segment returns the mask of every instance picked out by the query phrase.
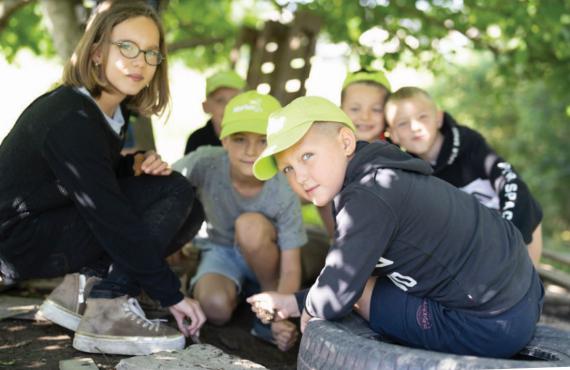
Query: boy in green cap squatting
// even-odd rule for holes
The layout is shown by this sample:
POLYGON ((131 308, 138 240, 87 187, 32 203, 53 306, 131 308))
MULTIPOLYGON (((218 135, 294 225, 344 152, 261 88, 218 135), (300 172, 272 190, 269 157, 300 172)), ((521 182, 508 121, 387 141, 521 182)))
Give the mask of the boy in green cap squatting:
MULTIPOLYGON (((299 199, 290 189, 285 178, 281 175, 264 182, 255 178, 252 171, 253 163, 266 147, 266 129, 269 114, 281 107, 274 97, 251 91, 238 95, 229 102, 225 110, 220 137, 223 147, 204 146, 175 163, 172 168, 183 174, 196 189, 198 198, 204 207, 207 223, 207 235, 204 239, 195 238, 193 243, 201 249, 201 261, 196 274, 191 281, 190 291, 201 304, 208 320, 217 325, 223 325, 229 321, 238 303, 239 296, 246 281, 256 284, 261 291, 277 291, 283 293, 292 293, 300 289, 301 275, 300 248, 308 240, 303 226, 299 199)), ((295 324, 289 321, 276 322, 265 326, 256 320, 251 333, 275 344, 284 352, 295 344, 298 334, 295 324)))
POLYGON ((314 317, 331 320, 347 315, 354 309, 381 335, 408 346, 459 354, 510 358, 531 340, 541 311, 544 290, 527 252, 522 236, 514 225, 480 203, 476 198, 433 176, 430 164, 399 150, 396 146, 383 142, 369 143, 357 142, 352 121, 331 102, 319 97, 302 97, 270 115, 268 129, 268 146, 254 165, 254 175, 261 180, 266 180, 281 171, 298 194, 319 206, 333 200, 336 229, 335 239, 319 277, 308 291, 290 295, 268 292, 247 298, 254 311, 273 310, 277 320, 293 316, 301 316, 301 331, 306 330, 308 321, 314 317))

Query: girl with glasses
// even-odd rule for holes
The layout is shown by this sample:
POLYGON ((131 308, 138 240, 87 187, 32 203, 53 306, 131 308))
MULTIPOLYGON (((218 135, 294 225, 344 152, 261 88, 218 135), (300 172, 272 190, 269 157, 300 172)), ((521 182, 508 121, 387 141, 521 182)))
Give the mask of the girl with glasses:
POLYGON ((125 113, 129 111, 144 115, 161 114, 169 102, 169 92, 163 30, 158 15, 149 7, 139 2, 118 2, 100 7, 64 69, 62 85, 38 98, 27 107, 0 146, 0 269, 3 279, 15 281, 66 275, 61 284, 51 293, 42 306, 44 316, 56 323, 76 332, 73 345, 81 351, 136 355, 184 348, 185 335, 196 335, 206 318, 197 302, 180 294, 180 282, 164 259, 184 244, 195 225, 188 217, 194 196, 192 189, 183 176, 173 173, 167 164, 154 151, 124 157, 120 154, 126 128, 125 113), (181 332, 146 318, 136 299, 142 290, 173 314, 181 332))

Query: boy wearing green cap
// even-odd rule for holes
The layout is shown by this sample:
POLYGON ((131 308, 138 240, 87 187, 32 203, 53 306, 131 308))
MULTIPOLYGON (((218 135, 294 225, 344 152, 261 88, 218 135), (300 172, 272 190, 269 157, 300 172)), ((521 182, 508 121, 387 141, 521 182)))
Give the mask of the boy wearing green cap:
POLYGON ((245 82, 235 71, 229 70, 216 73, 206 79, 206 100, 201 104, 205 113, 211 115, 210 120, 202 127, 192 133, 188 139, 185 147, 184 154, 188 154, 201 146, 207 145, 220 146, 221 144, 219 138, 224 110, 229 100, 238 94, 245 86, 245 82))
POLYGON ((528 187, 513 167, 496 153, 479 133, 467 127, 458 124, 450 114, 439 110, 435 102, 425 90, 409 86, 400 89, 390 96, 386 104, 386 118, 392 141, 402 147, 408 152, 425 160, 431 164, 434 170, 434 175, 475 196, 482 203, 488 207, 500 211, 502 217, 513 222, 522 233, 530 255, 535 265, 539 264, 542 248, 542 233, 541 229, 542 211, 539 204, 533 197, 528 187))
POLYGON ((373 71, 363 69, 359 71, 348 74, 344 80, 341 95, 341 109, 345 112, 355 125, 357 139, 371 142, 384 139, 385 124, 384 119, 384 108, 385 102, 390 93, 391 86, 384 72, 379 70, 373 71))
MULTIPOLYGON (((292 293, 299 289, 301 278, 300 247, 306 243, 307 239, 302 221, 299 198, 291 191, 284 176, 278 176, 268 181, 261 181, 255 178, 252 171, 253 163, 266 147, 266 128, 269 114, 281 107, 274 97, 251 91, 235 96, 227 105, 222 123, 221 138, 223 147, 202 147, 175 163, 172 168, 184 174, 197 191, 197 195, 204 208, 207 222, 207 237, 193 241, 203 251, 197 274, 192 278, 190 291, 199 302, 210 322, 221 325, 229 321, 236 307, 243 284, 247 281, 258 285, 262 291, 275 290, 285 293, 292 293)), ((295 325, 288 321, 281 323, 273 323, 271 327, 254 324, 253 334, 272 341, 282 350, 288 350, 296 341, 298 334, 295 325)))
POLYGON ((331 320, 347 315, 353 308, 382 336, 409 346, 451 353, 497 357, 510 357, 524 347, 532 337, 540 314, 544 292, 541 282, 526 251, 521 234, 514 225, 480 203, 472 196, 433 176, 428 163, 401 151, 395 146, 386 142, 367 143, 356 140, 354 124, 340 109, 324 98, 302 97, 270 115, 268 129, 268 146, 254 164, 254 175, 265 181, 281 171, 298 194, 319 206, 333 200, 336 225, 335 239, 319 277, 308 292, 289 295, 265 292, 248 298, 254 309, 274 309, 278 319, 301 315, 301 331, 312 317, 331 320))

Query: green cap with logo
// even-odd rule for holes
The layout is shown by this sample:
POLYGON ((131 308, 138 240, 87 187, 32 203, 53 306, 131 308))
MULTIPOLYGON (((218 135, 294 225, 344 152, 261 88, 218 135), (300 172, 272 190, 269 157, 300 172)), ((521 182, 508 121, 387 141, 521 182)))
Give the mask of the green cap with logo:
POLYGON ((232 134, 240 132, 251 132, 265 135, 266 133, 269 115, 282 107, 279 101, 270 95, 264 95, 252 90, 237 95, 230 100, 225 108, 221 127, 220 140, 232 134))
POLYGON ((254 175, 257 179, 265 181, 274 176, 278 171, 274 155, 285 150, 300 141, 307 132, 314 122, 335 122, 343 124, 355 132, 355 126, 350 119, 343 111, 330 101, 322 97, 310 96, 296 98, 289 104, 283 108, 276 111, 270 115, 267 130, 267 147, 255 162, 253 168, 254 175))
POLYGON ((389 91, 391 91, 391 86, 384 71, 376 70, 377 71, 362 70, 353 73, 349 73, 345 79, 343 83, 342 89, 344 90, 348 85, 359 82, 370 81, 377 83, 385 87, 389 91))
POLYGON ((241 90, 245 87, 245 80, 234 71, 232 69, 227 71, 223 71, 216 73, 208 78, 207 77, 206 84, 206 96, 208 96, 213 92, 219 88, 224 87, 229 88, 233 88, 241 90))

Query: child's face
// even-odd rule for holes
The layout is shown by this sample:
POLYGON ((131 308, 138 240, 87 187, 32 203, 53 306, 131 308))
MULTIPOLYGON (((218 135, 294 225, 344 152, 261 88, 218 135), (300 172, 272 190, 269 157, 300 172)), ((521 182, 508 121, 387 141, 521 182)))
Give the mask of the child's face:
POLYGON ((223 118, 224 110, 228 102, 240 92, 238 89, 225 87, 221 87, 212 92, 203 103, 203 108, 204 112, 211 115, 212 122, 216 133, 219 137, 221 130, 221 123, 223 118))
MULTIPOLYGON (((105 67, 105 75, 108 80, 123 98, 127 96, 132 96, 136 95, 151 82, 157 68, 146 63, 144 53, 140 53, 136 58, 130 59, 123 56, 120 51, 120 46, 111 43, 108 55, 107 63, 105 67)), ((117 42, 129 42, 132 46, 137 47, 141 50, 154 50, 159 51, 159 31, 156 25, 152 19, 141 16, 128 19, 116 25, 111 32, 110 41, 114 43, 117 42)), ((100 51, 94 54, 94 62, 100 62, 101 56, 100 51)))
POLYGON ((266 147, 266 136, 261 134, 246 132, 240 132, 229 135, 222 140, 223 147, 224 147, 228 154, 232 174, 244 177, 254 177, 252 168, 255 161, 266 147))
POLYGON ((390 101, 386 106, 386 119, 389 127, 390 137, 393 142, 399 145, 409 152, 427 160, 434 160, 438 153, 433 153, 440 150, 437 143, 441 142, 442 136, 440 130, 442 123, 442 112, 439 112, 433 102, 424 96, 419 95, 396 101, 390 101))
POLYGON ((345 88, 343 101, 341 105, 342 110, 346 113, 356 126, 356 137, 360 140, 371 142, 379 139, 385 128, 384 117, 384 106, 386 95, 386 91, 378 87, 361 83, 353 83, 345 88))
POLYGON ((323 206, 329 203, 341 190, 349 158, 354 152, 356 139, 353 133, 347 128, 325 127, 313 125, 301 140, 291 147, 275 155, 276 160, 279 170, 284 173, 292 189, 300 196, 318 206, 323 206))

